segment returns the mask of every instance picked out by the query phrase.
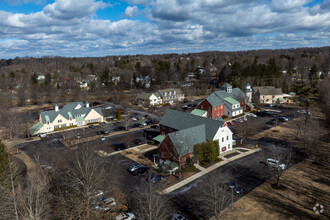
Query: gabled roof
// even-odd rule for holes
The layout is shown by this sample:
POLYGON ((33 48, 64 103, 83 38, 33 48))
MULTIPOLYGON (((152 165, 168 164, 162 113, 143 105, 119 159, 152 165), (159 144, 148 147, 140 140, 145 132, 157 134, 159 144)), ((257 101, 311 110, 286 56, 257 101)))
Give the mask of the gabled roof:
POLYGON ((175 110, 171 109, 166 109, 165 113, 161 120, 159 124, 162 125, 172 128, 176 130, 181 130, 199 125, 205 125, 205 132, 206 138, 212 140, 219 129, 221 127, 223 127, 224 123, 223 119, 216 120, 208 118, 202 117, 188 113, 175 110))
POLYGON ((194 145, 205 142, 206 141, 205 132, 205 124, 204 124, 193 127, 167 134, 172 142, 175 149, 179 156, 180 155, 184 155, 193 152, 194 148, 194 145))
POLYGON ((283 95, 282 89, 280 88, 276 88, 273 86, 264 86, 262 87, 255 87, 253 88, 254 92, 259 92, 260 95, 283 95))
POLYGON ((212 107, 217 106, 223 105, 225 103, 214 93, 213 93, 206 98, 206 99, 210 104, 212 107))
POLYGON ((222 88, 227 89, 228 87, 232 87, 230 84, 226 83, 222 86, 222 88))
MULTIPOLYGON (((93 108, 88 107, 88 108, 84 106, 83 102, 73 102, 63 106, 63 108, 58 111, 53 110, 41 112, 40 114, 41 114, 42 123, 45 124, 48 120, 51 124, 53 122, 55 118, 59 115, 61 115, 68 120, 70 119, 68 118, 73 118, 82 117, 82 115, 83 115, 87 116, 88 114, 93 108)), ((94 108, 95 111, 102 116, 103 116, 103 114, 100 108, 94 108)))
POLYGON ((206 112, 207 114, 207 111, 199 109, 195 109, 189 113, 191 113, 191 114, 199 116, 203 116, 206 112))
POLYGON ((246 93, 242 92, 239 88, 233 88, 231 93, 227 93, 226 91, 222 90, 215 91, 214 94, 221 98, 222 99, 227 98, 225 97, 230 97, 240 102, 241 101, 246 100, 249 98, 244 94, 246 93))
POLYGON ((34 135, 41 129, 43 125, 39 122, 38 122, 30 128, 30 135, 34 135))
POLYGON ((152 96, 154 94, 152 93, 141 93, 138 97, 138 98, 146 100, 152 96))

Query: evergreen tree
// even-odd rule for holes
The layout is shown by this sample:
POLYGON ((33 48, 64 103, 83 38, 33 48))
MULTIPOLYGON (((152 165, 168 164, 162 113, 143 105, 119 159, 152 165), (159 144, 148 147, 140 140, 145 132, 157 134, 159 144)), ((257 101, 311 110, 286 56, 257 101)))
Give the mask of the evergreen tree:
POLYGON ((316 64, 314 64, 310 70, 309 75, 309 77, 310 83, 312 87, 316 87, 318 83, 318 68, 316 64))

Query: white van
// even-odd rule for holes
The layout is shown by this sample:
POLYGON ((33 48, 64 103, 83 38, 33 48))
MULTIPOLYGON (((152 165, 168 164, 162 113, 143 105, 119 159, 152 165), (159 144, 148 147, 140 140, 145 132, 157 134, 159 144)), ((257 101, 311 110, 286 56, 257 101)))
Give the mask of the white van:
POLYGON ((284 164, 279 164, 279 161, 271 158, 267 158, 267 164, 271 167, 275 168, 280 167, 283 171, 286 167, 286 165, 284 164))

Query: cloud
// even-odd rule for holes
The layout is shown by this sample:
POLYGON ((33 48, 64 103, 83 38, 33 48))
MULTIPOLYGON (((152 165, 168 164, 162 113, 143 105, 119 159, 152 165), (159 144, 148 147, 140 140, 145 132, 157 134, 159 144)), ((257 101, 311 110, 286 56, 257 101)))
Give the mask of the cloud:
POLYGON ((63 19, 68 20, 66 19, 80 18, 94 15, 95 14, 97 10, 102 9, 109 6, 109 5, 101 1, 87 0, 57 0, 52 4, 47 5, 44 9, 45 14, 48 16, 60 19, 63 19))
POLYGON ((330 45, 330 13, 328 9, 330 0, 326 0, 310 8, 306 6, 309 0, 275 0, 271 1, 257 0, 137 0, 126 0, 130 5, 122 13, 129 19, 139 14, 146 17, 143 21, 119 18, 113 21, 97 18, 97 11, 110 6, 102 1, 90 0, 56 0, 37 12, 28 14, 0 11, 0 39, 7 39, 0 42, 0 57, 52 55, 69 56, 102 56, 112 54, 154 53, 177 52, 195 52, 207 50, 242 50, 251 49, 297 47, 302 46, 317 46, 330 45), (145 8, 140 9, 143 3, 145 8))
POLYGON ((137 6, 133 6, 133 7, 128 6, 125 11, 124 15, 129 18, 132 18, 138 15, 139 11, 138 7, 137 6))

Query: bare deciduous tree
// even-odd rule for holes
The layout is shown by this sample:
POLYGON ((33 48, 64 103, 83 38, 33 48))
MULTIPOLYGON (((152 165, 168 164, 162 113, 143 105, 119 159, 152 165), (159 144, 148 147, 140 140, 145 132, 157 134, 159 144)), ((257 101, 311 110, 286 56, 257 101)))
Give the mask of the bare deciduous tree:
POLYGON ((168 219, 171 215, 171 207, 167 198, 166 195, 159 195, 157 192, 159 188, 159 185, 149 182, 147 183, 142 185, 140 189, 136 192, 134 201, 133 202, 133 206, 134 212, 137 216, 138 219, 145 220, 155 220, 153 219, 162 220, 168 219))

